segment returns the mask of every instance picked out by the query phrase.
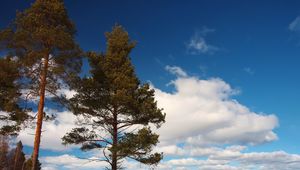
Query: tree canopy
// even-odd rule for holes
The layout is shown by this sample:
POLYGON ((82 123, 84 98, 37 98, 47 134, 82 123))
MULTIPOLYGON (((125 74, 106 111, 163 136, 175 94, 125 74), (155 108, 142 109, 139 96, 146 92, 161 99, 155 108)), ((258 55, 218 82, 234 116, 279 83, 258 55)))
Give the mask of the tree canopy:
MULTIPOLYGON (((73 78, 77 76, 81 69, 81 51, 75 40, 75 27, 72 21, 70 21, 62 0, 36 0, 30 7, 22 12, 18 12, 14 21, 5 29, 0 31, 0 48, 7 53, 7 56, 17 58, 18 64, 18 70, 20 71, 22 87, 28 91, 28 95, 39 97, 38 111, 37 116, 37 122, 34 145, 33 158, 33 166, 37 164, 43 119, 44 113, 45 95, 52 96, 56 98, 63 97, 61 96, 57 96, 57 90, 70 83, 73 78)), ((36 170, 35 166, 32 168, 36 170)))
POLYGON ((103 161, 108 162, 112 170, 121 169, 121 160, 125 158, 130 158, 145 164, 151 165, 156 164, 162 159, 162 153, 152 153, 152 149, 158 142, 158 135, 151 131, 150 124, 155 125, 158 129, 165 119, 165 114, 157 106, 154 96, 154 90, 150 88, 149 84, 141 84, 136 75, 129 54, 136 44, 129 37, 128 33, 120 26, 116 25, 111 32, 106 33, 107 47, 105 53, 98 54, 94 52, 88 52, 91 70, 91 76, 77 80, 75 89, 77 93, 70 101, 70 107, 74 114, 81 118, 78 123, 79 127, 74 129, 63 137, 63 144, 80 144, 83 151, 95 149, 102 149, 105 158, 103 161))

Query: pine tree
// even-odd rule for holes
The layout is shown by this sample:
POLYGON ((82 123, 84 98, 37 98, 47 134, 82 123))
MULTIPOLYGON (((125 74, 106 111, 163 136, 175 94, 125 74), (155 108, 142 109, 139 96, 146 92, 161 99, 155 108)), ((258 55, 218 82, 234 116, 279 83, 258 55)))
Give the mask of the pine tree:
POLYGON ((12 149, 12 154, 10 162, 10 168, 8 169, 13 170, 22 170, 24 165, 25 159, 25 154, 23 152, 23 146, 21 141, 20 140, 17 144, 16 148, 13 151, 12 149))
POLYGON ((7 51, 9 56, 18 58, 20 74, 22 75, 22 87, 28 89, 30 95, 39 97, 36 129, 35 136, 33 156, 32 158, 33 164, 33 170, 36 170, 40 143, 43 118, 44 114, 45 94, 49 94, 57 96, 56 92, 62 85, 63 80, 67 84, 80 72, 81 66, 80 49, 74 40, 75 30, 74 24, 69 19, 64 5, 63 0, 36 0, 31 6, 31 7, 22 12, 17 13, 16 19, 14 21, 8 28, 1 31, 0 34, 0 48, 4 49, 4 51, 7 51))
POLYGON ((107 43, 106 54, 97 54, 93 52, 89 53, 90 64, 91 68, 91 77, 89 77, 78 80, 76 89, 78 93, 71 99, 71 109, 75 114, 84 118, 79 123, 81 126, 72 130, 63 137, 63 144, 81 144, 81 150, 86 151, 93 149, 102 149, 105 159, 101 160, 109 163, 112 170, 116 170, 121 168, 121 160, 127 158, 131 158, 144 164, 153 165, 157 164, 162 158, 162 153, 152 153, 152 149, 158 142, 158 135, 152 132, 149 125, 153 124, 159 127, 164 121, 166 115, 162 113, 162 109, 157 108, 157 104, 154 98, 154 90, 147 84, 141 85, 136 75, 130 59, 129 54, 136 44, 131 41, 126 31, 122 27, 117 25, 113 29, 111 33, 106 33, 107 43))

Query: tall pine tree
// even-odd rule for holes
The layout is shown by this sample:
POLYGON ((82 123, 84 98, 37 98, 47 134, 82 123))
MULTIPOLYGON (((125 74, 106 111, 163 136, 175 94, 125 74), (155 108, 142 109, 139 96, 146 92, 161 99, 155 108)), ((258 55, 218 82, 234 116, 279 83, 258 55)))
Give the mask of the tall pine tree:
POLYGON ((77 82, 77 93, 71 100, 71 110, 77 115, 84 118, 78 123, 81 127, 75 128, 63 137, 63 144, 81 144, 81 149, 85 151, 93 149, 102 149, 105 159, 101 160, 109 163, 112 170, 116 170, 121 168, 121 160, 125 158, 130 158, 145 164, 151 165, 156 164, 162 159, 162 153, 152 153, 152 149, 158 142, 158 135, 152 132, 150 128, 150 124, 154 124, 157 128, 165 121, 165 114, 162 113, 162 109, 157 108, 157 104, 154 98, 154 90, 150 88, 148 84, 141 85, 136 75, 132 64, 129 55, 136 44, 130 40, 127 32, 120 26, 115 26, 111 33, 106 33, 107 43, 107 48, 105 54, 90 53, 89 55, 91 70, 91 77, 83 78, 77 82))
POLYGON ((4 51, 8 53, 7 55, 18 58, 20 73, 22 77, 22 87, 27 89, 31 96, 35 96, 39 97, 36 128, 34 144, 34 148, 32 160, 34 165, 32 169, 36 170, 41 136, 42 125, 44 113, 45 95, 50 94, 56 96, 56 91, 62 86, 63 82, 67 83, 79 73, 81 68, 80 49, 74 40, 75 30, 74 24, 70 21, 64 6, 63 0, 36 0, 31 6, 31 7, 22 12, 17 13, 16 19, 14 21, 8 28, 1 31, 0 34, 0 47, 4 48, 4 51))

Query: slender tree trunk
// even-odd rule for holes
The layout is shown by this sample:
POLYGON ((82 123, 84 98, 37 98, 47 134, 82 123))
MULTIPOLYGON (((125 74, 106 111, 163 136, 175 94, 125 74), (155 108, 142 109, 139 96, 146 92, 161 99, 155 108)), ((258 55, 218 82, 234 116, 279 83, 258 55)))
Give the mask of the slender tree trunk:
POLYGON ((118 143, 118 133, 117 124, 118 126, 117 121, 117 114, 115 109, 114 108, 113 119, 113 143, 112 158, 112 170, 117 170, 117 152, 116 148, 118 143))
POLYGON ((46 82, 48 68, 48 64, 49 56, 47 55, 44 59, 44 66, 41 74, 40 87, 39 86, 40 94, 40 99, 38 107, 37 120, 35 136, 34 144, 34 148, 32 158, 32 170, 37 170, 37 164, 38 160, 40 143, 41 137, 41 133, 43 120, 45 96, 45 92, 47 81, 46 82))
POLYGON ((8 167, 8 160, 7 155, 9 147, 8 142, 7 144, 7 139, 6 137, 1 135, 0 138, 0 169, 4 169, 8 167))
POLYGON ((15 151, 14 164, 14 170, 17 170, 17 168, 19 157, 21 152, 19 147, 17 146, 15 151))

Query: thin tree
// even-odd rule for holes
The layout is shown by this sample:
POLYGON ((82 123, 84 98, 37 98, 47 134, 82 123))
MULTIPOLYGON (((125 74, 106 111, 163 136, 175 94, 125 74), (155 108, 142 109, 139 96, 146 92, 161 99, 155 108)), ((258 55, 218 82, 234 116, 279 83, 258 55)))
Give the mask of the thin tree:
POLYGON ((157 106, 154 96, 154 90, 147 84, 141 84, 136 75, 129 55, 135 44, 129 37, 127 32, 120 26, 116 25, 110 33, 106 33, 107 43, 107 48, 105 54, 97 54, 93 52, 89 53, 90 64, 91 68, 91 77, 87 77, 82 79, 77 82, 77 93, 71 100, 71 108, 76 116, 83 118, 78 123, 79 127, 66 134, 62 139, 64 144, 81 144, 81 150, 86 151, 93 149, 102 149, 105 159, 101 160, 108 162, 112 170, 116 170, 121 168, 121 160, 127 158, 133 159, 144 164, 153 165, 157 164, 162 158, 162 153, 152 153, 153 148, 158 142, 158 135, 152 132, 150 128, 150 123, 159 127, 165 121, 165 115, 157 106))
POLYGON ((11 151, 12 154, 11 155, 9 169, 12 170, 22 170, 24 165, 25 159, 25 154, 23 152, 23 145, 21 141, 19 141, 16 146, 16 148, 11 151))
POLYGON ((0 34, 0 46, 7 52, 9 56, 16 57, 18 60, 22 78, 22 88, 28 89, 28 95, 34 96, 38 96, 39 100, 37 112, 37 119, 33 155, 32 153, 33 170, 36 170, 41 136, 42 125, 44 114, 45 95, 50 94, 53 96, 57 96, 56 91, 61 88, 64 83, 69 83, 72 78, 76 77, 77 73, 79 73, 81 68, 80 49, 74 40, 75 30, 74 24, 69 19, 64 5, 63 0, 36 0, 31 6, 31 7, 22 12, 18 12, 15 20, 8 28, 1 31, 0 34))
POLYGON ((0 169, 3 170, 8 170, 8 163, 9 165, 8 156, 9 148, 7 136, 0 135, 0 169))

